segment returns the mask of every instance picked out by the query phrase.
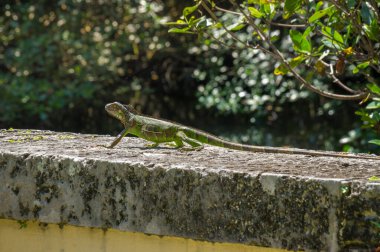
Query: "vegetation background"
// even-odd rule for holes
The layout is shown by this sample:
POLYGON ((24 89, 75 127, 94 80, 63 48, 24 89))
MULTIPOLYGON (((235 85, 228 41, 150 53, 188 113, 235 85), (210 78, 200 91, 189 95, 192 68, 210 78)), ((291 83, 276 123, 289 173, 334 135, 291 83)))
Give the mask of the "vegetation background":
MULTIPOLYGON (((177 20, 186 6, 193 3, 172 0, 160 1, 133 0, 123 1, 94 1, 72 0, 48 1, 0 1, 0 128, 32 128, 79 132, 115 134, 122 129, 118 122, 106 115, 104 105, 109 102, 116 101, 131 104, 144 113, 203 129, 230 140, 257 145, 286 146, 315 149, 373 152, 378 153, 378 146, 369 144, 368 140, 376 138, 376 132, 362 130, 362 120, 354 113, 362 106, 358 101, 339 101, 322 97, 300 88, 292 77, 273 74, 276 63, 275 59, 261 52, 253 52, 243 48, 224 47, 210 40, 199 40, 197 35, 183 35, 168 33, 167 22, 177 20)), ((286 49, 292 47, 283 30, 278 29, 278 48, 286 49)), ((361 81, 355 76, 347 76, 346 80, 356 82, 361 81)), ((304 74, 313 77, 315 73, 305 70, 304 74)))

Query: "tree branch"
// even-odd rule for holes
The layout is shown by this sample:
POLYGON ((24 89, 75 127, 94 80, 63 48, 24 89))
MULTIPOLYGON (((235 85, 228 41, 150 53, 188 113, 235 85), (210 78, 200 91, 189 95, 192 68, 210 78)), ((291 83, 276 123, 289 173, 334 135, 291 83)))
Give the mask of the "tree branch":
POLYGON ((338 79, 334 73, 334 70, 331 64, 329 64, 321 59, 319 60, 325 67, 330 68, 330 72, 327 72, 327 73, 333 80, 333 82, 337 84, 342 88, 347 91, 351 93, 356 94, 360 93, 360 91, 357 91, 350 88, 344 84, 338 79))
POLYGON ((202 6, 208 13, 215 22, 220 23, 225 31, 236 41, 237 41, 243 45, 248 48, 254 49, 258 49, 263 51, 266 53, 270 54, 274 57, 276 57, 277 56, 270 51, 259 45, 258 44, 254 46, 249 44, 248 42, 245 42, 241 40, 232 32, 221 22, 219 22, 219 20, 217 17, 211 10, 203 0, 202 0, 201 4, 202 6))
POLYGON ((246 14, 245 10, 233 0, 229 0, 230 3, 242 13, 252 27, 257 32, 264 42, 266 42, 273 51, 276 56, 288 69, 301 84, 311 91, 316 93, 322 96, 334 99, 341 100, 358 100, 363 99, 369 95, 365 92, 357 93, 359 94, 347 95, 337 94, 321 90, 311 84, 307 81, 292 68, 286 60, 280 51, 272 44, 270 40, 260 29, 254 22, 251 16, 246 14))

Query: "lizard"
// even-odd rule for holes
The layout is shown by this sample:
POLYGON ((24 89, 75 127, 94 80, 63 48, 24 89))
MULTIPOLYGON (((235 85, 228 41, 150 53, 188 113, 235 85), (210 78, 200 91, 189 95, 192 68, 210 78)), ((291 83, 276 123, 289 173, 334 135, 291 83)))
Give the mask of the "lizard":
POLYGON ((143 139, 147 140, 154 143, 149 147, 156 147, 162 143, 173 143, 178 148, 186 149, 185 143, 191 146, 190 150, 201 150, 205 144, 236 150, 252 152, 268 153, 294 154, 325 157, 323 156, 347 158, 370 159, 380 160, 380 156, 373 155, 357 155, 342 153, 331 153, 322 151, 275 147, 260 146, 241 144, 227 141, 204 131, 200 130, 177 123, 140 114, 130 105, 124 105, 118 102, 114 102, 106 105, 104 110, 111 116, 117 119, 123 124, 124 128, 109 146, 103 146, 109 148, 115 147, 126 134, 131 134, 143 139))

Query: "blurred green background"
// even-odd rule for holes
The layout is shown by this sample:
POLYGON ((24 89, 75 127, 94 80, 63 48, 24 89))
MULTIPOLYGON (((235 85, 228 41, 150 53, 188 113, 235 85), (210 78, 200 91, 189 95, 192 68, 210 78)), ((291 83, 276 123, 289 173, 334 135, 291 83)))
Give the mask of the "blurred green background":
MULTIPOLYGON (((177 19, 182 13, 182 9, 191 1, 100 1, 63 0, 59 1, 0 1, 0 128, 30 128, 89 133, 115 134, 123 128, 117 121, 107 116, 103 106, 108 102, 117 101, 134 105, 136 109, 150 115, 168 119, 205 130, 230 140, 251 144, 332 150, 373 151, 367 142, 369 137, 360 130, 360 119, 353 114, 358 105, 354 102, 343 102, 326 99, 301 89, 293 79, 273 74, 275 62, 265 54, 238 48, 234 49, 224 48, 210 41, 198 41, 197 36, 170 34, 165 23, 177 19)), ((290 47, 285 40, 279 39, 277 46, 284 48, 290 47)), ((311 78, 313 73, 304 73, 311 78)))

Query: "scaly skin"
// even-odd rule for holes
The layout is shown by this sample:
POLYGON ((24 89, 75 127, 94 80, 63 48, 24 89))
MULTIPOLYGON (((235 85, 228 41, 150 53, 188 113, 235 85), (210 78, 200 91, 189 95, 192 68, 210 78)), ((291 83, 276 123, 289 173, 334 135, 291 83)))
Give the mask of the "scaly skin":
POLYGON ((235 143, 227 141, 205 132, 179 124, 138 114, 130 105, 123 105, 117 102, 106 104, 105 108, 108 113, 119 120, 124 125, 124 129, 107 148, 112 148, 118 144, 122 138, 129 133, 154 143, 151 147, 155 147, 162 143, 174 142, 176 147, 183 148, 185 143, 189 144, 194 149, 198 150, 203 148, 203 144, 207 144, 220 147, 237 150, 253 152, 270 153, 295 154, 318 156, 324 156, 348 158, 369 159, 380 160, 380 156, 357 155, 342 153, 331 153, 318 151, 289 148, 281 148, 247 145, 235 143))

